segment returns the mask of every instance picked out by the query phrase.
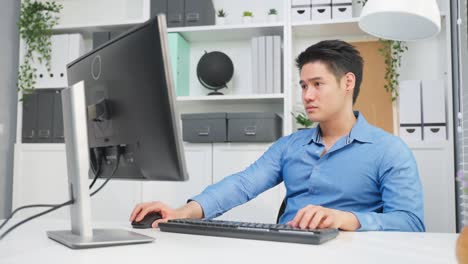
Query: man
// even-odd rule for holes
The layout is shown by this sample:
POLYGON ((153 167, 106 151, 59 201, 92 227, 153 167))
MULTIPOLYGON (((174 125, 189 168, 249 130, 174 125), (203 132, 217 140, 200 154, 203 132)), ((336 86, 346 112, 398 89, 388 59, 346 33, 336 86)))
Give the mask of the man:
POLYGON ((149 212, 160 212, 163 218, 154 222, 152 227, 157 227, 158 223, 175 218, 213 218, 236 206, 246 202, 283 181, 287 189, 285 213, 280 217, 280 223, 287 223, 292 226, 303 228, 336 228, 349 231, 360 230, 424 231, 422 189, 414 157, 409 149, 399 138, 369 124, 359 112, 353 112, 353 105, 358 96, 363 73, 363 61, 358 51, 348 43, 337 40, 319 42, 305 50, 296 60, 300 72, 303 103, 310 120, 320 123, 317 128, 302 130, 280 139, 267 150, 262 157, 246 169, 206 188, 200 195, 194 197, 184 206, 175 210, 159 202, 142 203, 136 206, 129 219, 139 221, 149 212))

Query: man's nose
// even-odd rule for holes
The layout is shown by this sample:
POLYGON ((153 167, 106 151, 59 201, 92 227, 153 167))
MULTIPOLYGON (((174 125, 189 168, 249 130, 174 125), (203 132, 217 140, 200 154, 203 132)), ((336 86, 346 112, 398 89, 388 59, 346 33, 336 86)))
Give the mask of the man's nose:
POLYGON ((303 97, 305 101, 314 101, 316 99, 316 95, 315 91, 312 91, 315 89, 307 88, 303 91, 303 97))

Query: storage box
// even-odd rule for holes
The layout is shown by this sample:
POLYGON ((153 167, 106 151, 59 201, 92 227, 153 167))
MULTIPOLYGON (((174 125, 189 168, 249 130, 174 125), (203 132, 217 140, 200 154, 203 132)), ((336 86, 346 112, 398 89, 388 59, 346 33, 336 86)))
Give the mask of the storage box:
POLYGON ((332 9, 332 19, 336 20, 340 20, 351 19, 353 15, 352 6, 352 4, 348 4, 350 5, 345 5, 333 6, 332 9))
POLYGON ((422 127, 420 126, 401 126, 400 129, 400 138, 401 138, 406 142, 422 141, 422 127))
POLYGON ((291 7, 300 6, 310 6, 311 4, 311 0, 292 0, 291 5, 293 6, 291 7))
POLYGON ((215 25, 215 12, 214 6, 212 0, 185 0, 185 26, 192 26, 211 25, 215 25))
POLYGON ((399 110, 400 118, 400 136, 403 140, 408 141, 422 141, 422 114, 421 109, 422 105, 421 92, 421 80, 406 80, 400 82, 399 110))
POLYGON ((183 140, 188 142, 197 143, 224 142, 226 141, 227 135, 226 125, 227 125, 226 117, 226 113, 199 113, 195 114, 182 114, 181 116, 183 128, 183 140))
POLYGON ((400 124, 418 124, 418 125, 422 123, 422 118, 421 105, 422 101, 421 96, 421 80, 406 80, 400 82, 399 103, 400 124))
POLYGON ((352 5, 353 1, 354 0, 332 0, 332 4, 335 5, 340 5, 344 4, 349 5, 347 4, 352 5))
POLYGON ((429 124, 431 127, 434 124, 440 125, 446 123, 446 105, 445 86, 443 80, 422 80, 422 92, 423 114, 423 120, 424 124, 429 124))
MULTIPOLYGON (((167 2, 167 26, 170 27, 196 26, 207 25, 215 25, 215 11, 214 6, 212 0, 171 0, 167 2)), ((164 8, 164 4, 157 4, 163 8, 164 8)), ((151 12, 155 14, 155 11, 151 12)))
POLYGON ((444 126, 425 126, 424 129, 424 141, 442 141, 446 140, 446 127, 444 126))
POLYGON ((330 6, 332 4, 332 0, 312 0, 311 2, 312 6, 321 6, 326 5, 330 6))
POLYGON ((311 19, 314 21, 322 21, 331 20, 332 16, 331 15, 331 6, 324 6, 316 7, 312 6, 311 11, 311 19))
POLYGON ((282 119, 275 113, 227 113, 228 127, 228 142, 273 142, 282 136, 282 119))
POLYGON ((291 10, 291 21, 294 22, 310 21, 311 19, 311 10, 310 6, 301 6, 299 7, 292 7, 291 10))

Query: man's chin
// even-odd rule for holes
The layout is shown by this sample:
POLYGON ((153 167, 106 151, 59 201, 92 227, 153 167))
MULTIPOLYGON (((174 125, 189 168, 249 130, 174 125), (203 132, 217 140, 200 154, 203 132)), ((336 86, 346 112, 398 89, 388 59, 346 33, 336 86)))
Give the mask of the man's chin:
POLYGON ((309 120, 310 120, 315 123, 316 123, 320 122, 321 118, 319 117, 321 116, 316 113, 308 113, 308 116, 309 120))

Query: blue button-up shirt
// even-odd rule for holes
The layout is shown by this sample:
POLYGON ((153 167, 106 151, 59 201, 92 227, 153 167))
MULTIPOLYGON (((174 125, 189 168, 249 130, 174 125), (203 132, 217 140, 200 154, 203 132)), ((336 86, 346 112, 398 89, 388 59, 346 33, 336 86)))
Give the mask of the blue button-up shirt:
POLYGON ((360 230, 424 231, 423 212, 423 194, 415 159, 411 151, 401 139, 369 124, 362 115, 356 112, 357 120, 349 134, 340 139, 322 156, 325 146, 322 141, 319 127, 300 131, 284 137, 275 142, 259 159, 243 171, 232 175, 207 188, 200 194, 190 199, 199 203, 203 209, 205 218, 212 218, 220 215, 232 208, 251 200, 261 193, 283 182, 287 190, 286 199, 287 205, 284 213, 280 219, 280 223, 286 223, 294 218, 299 209, 311 204, 354 213, 361 225, 360 230))

